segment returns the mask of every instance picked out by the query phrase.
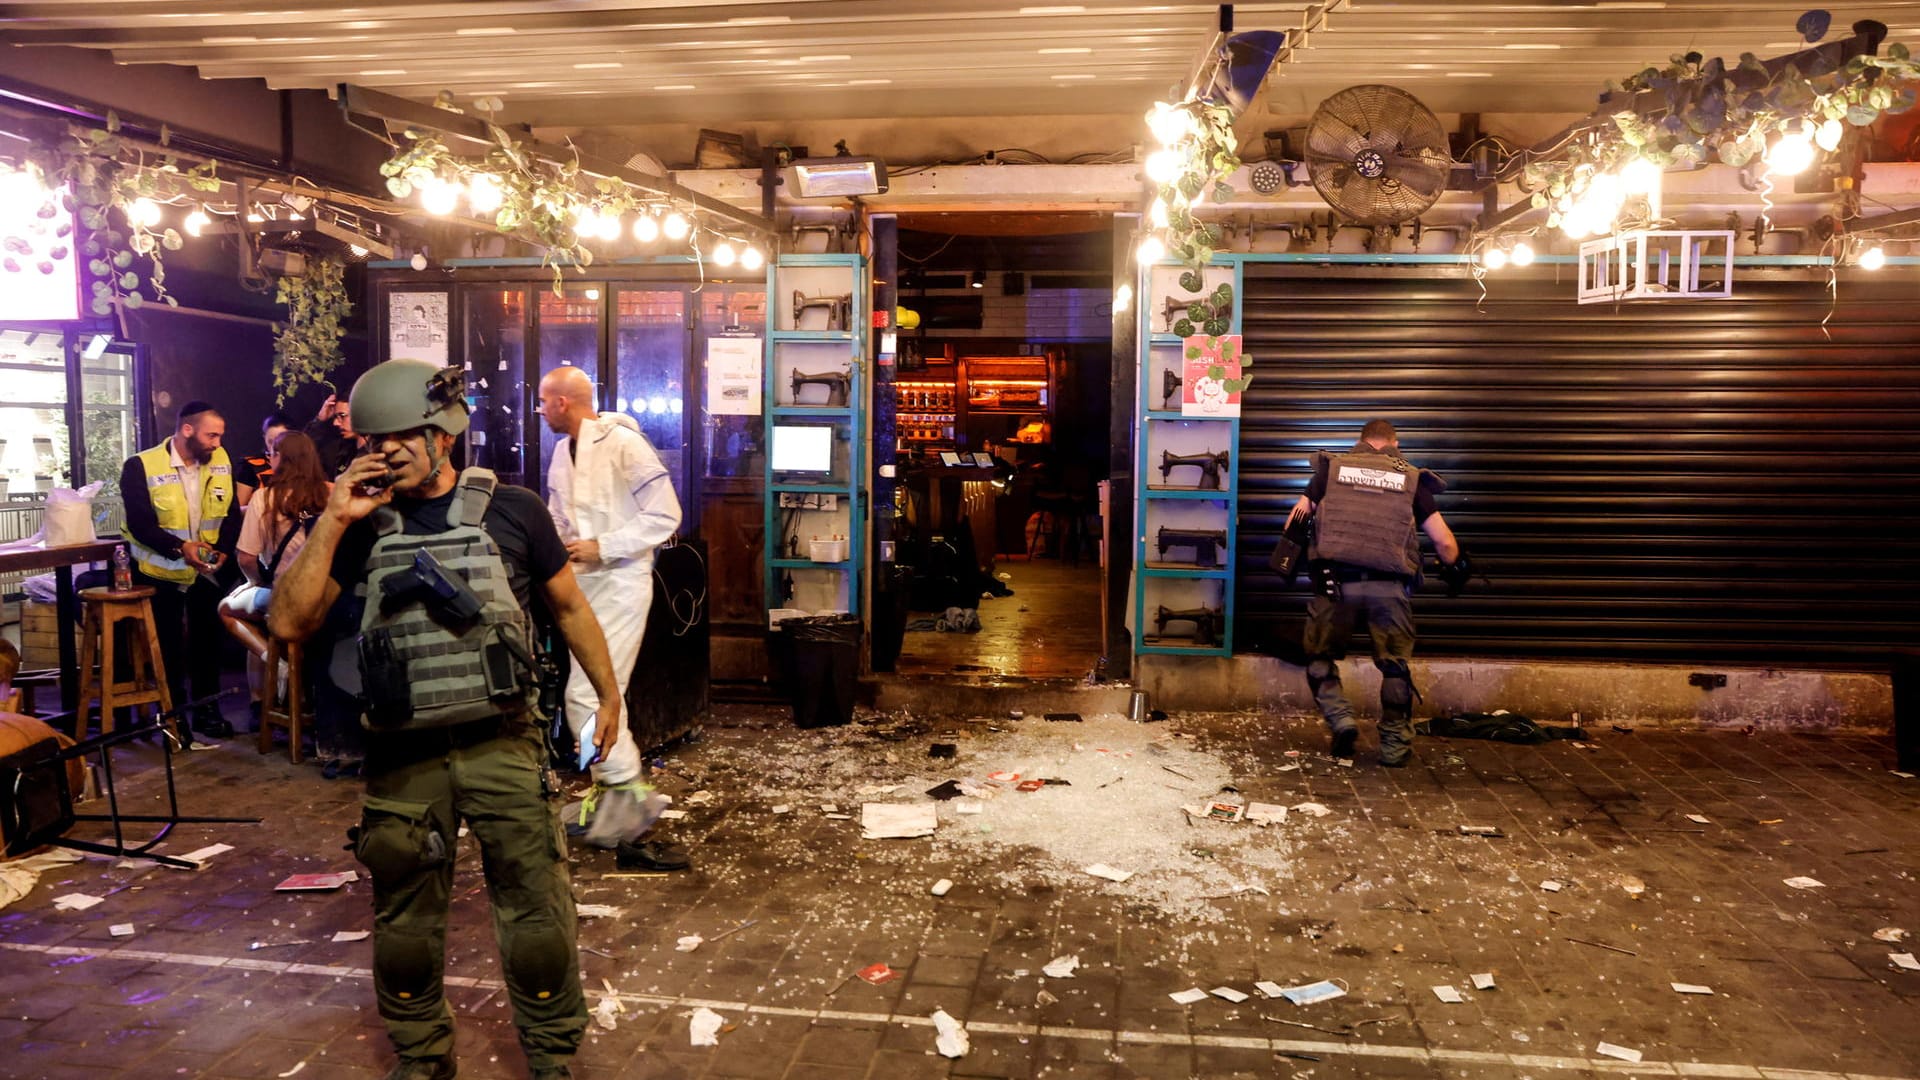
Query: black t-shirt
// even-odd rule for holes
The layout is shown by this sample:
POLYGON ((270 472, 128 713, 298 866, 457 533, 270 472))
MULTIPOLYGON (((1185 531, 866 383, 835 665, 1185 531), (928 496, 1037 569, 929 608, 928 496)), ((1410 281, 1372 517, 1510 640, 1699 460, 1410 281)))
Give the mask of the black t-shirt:
MULTIPOLYGON (((567 565, 568 553, 558 534, 548 509, 535 492, 515 485, 500 485, 496 490, 481 525, 500 550, 514 596, 524 611, 533 612, 532 585, 544 585, 567 565)), ((348 593, 366 577, 366 564, 378 537, 371 519, 364 519, 349 526, 335 553, 329 575, 348 593)), ((425 534, 445 531, 454 491, 426 501, 396 497, 391 505, 401 512, 404 534, 425 534)))
MULTIPOLYGON (((1413 506, 1416 525, 1423 524, 1426 519, 1439 511, 1429 478, 1431 474, 1422 472, 1421 481, 1415 493, 1413 506)), ((1317 506, 1325 496, 1328 482, 1326 465, 1328 458, 1317 458, 1314 474, 1305 493, 1307 498, 1317 506)))
POLYGON ((257 469, 249 458, 230 451, 229 455, 233 479, 237 485, 241 485, 258 489, 261 486, 257 469))

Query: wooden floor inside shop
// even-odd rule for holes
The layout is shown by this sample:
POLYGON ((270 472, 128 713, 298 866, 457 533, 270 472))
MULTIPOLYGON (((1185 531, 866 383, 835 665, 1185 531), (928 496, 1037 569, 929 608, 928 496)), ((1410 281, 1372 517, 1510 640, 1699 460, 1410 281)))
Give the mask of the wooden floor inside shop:
POLYGON ((912 612, 896 670, 899 675, 999 675, 1037 679, 1080 679, 1092 670, 1101 652, 1100 606, 1101 570, 1092 559, 1073 566, 1044 558, 1029 562, 1000 560, 997 569, 1014 595, 980 600, 978 611, 981 630, 971 633, 932 629, 940 613, 912 612))

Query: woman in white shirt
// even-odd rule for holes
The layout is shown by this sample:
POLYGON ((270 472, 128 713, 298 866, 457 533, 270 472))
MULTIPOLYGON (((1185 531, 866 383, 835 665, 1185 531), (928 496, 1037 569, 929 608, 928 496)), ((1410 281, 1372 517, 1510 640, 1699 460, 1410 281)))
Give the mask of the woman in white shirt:
POLYGON ((284 432, 267 448, 273 482, 248 502, 236 547, 238 564, 247 581, 222 601, 219 612, 228 630, 250 650, 264 659, 267 649, 264 627, 274 571, 289 564, 305 541, 308 530, 329 499, 331 484, 323 470, 314 442, 302 432, 284 432))

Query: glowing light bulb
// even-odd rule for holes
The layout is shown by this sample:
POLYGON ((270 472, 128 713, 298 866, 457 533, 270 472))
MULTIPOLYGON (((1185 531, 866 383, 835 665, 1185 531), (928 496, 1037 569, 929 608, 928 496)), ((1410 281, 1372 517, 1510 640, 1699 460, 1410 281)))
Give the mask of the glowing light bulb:
POLYGON ((490 174, 476 173, 469 180, 467 186, 467 197, 470 208, 477 215, 493 215, 503 203, 504 191, 498 179, 490 174))
POLYGON ((647 411, 653 414, 661 414, 667 411, 668 405, 667 401, 663 395, 654 395, 649 398, 647 404, 647 411))
POLYGON ((750 271, 761 269, 765 262, 765 256, 757 246, 749 246, 741 253, 740 262, 743 269, 750 271))
POLYGON ((725 241, 721 241, 712 247, 709 258, 717 265, 723 267, 731 266, 736 260, 737 254, 732 245, 725 241))
POLYGON ((437 216, 447 216, 457 209, 460 192, 459 185, 436 178, 423 185, 421 189, 422 205, 428 212, 437 216))
POLYGON ((183 226, 190 236, 200 237, 204 229, 211 224, 211 218, 201 209, 195 209, 188 214, 183 221, 183 226))
POLYGON ((161 211, 158 203, 149 198, 142 197, 132 201, 127 210, 127 217, 140 226, 151 227, 158 224, 161 219, 161 211))
POLYGON ((1150 131, 1163 146, 1171 146, 1182 140, 1190 131, 1190 118, 1184 110, 1158 101, 1146 117, 1150 131))
POLYGON ((1881 269, 1885 266, 1887 257, 1883 247, 1877 244, 1865 250, 1857 259, 1857 264, 1861 269, 1869 271, 1876 271, 1881 269))
POLYGON ((605 241, 613 241, 618 239, 624 231, 620 217, 616 214, 608 214, 598 218, 594 235, 605 241))
POLYGON ((1600 214, 1612 217, 1624 200, 1625 190, 1620 178, 1610 173, 1597 173, 1590 182, 1585 197, 1586 201, 1600 214))
POLYGON ((1534 262, 1536 253, 1529 243, 1523 240, 1515 243, 1509 253, 1510 264, 1516 267, 1525 267, 1530 265, 1534 262))
POLYGON ((357 258, 365 258, 370 254, 369 250, 356 244, 357 245, 349 245, 349 249, 352 255, 357 258))
POLYGON ((1621 171, 1620 177, 1622 185, 1628 194, 1637 195, 1649 194, 1659 189, 1662 180, 1663 170, 1644 158, 1636 158, 1621 171))
POLYGON ((1114 309, 1122 311, 1129 309, 1133 299, 1133 290, 1131 284, 1123 282, 1115 290, 1113 296, 1114 309))
POLYGON ((689 221, 678 211, 673 211, 668 214, 661 223, 662 232, 670 239, 675 240, 684 239, 689 233, 691 226, 689 221))
POLYGON ((660 221, 650 213, 643 213, 634 220, 632 228, 634 238, 643 243, 649 243, 657 239, 660 234, 660 221))
POLYGON ((1167 226, 1169 219, 1169 209, 1165 199, 1156 198, 1149 209, 1149 220, 1151 225, 1156 228, 1161 228, 1167 226))
POLYGON ((1765 163, 1771 172, 1782 175, 1795 175, 1803 171, 1813 163, 1815 152, 1811 135, 1803 123, 1794 120, 1783 130, 1765 156, 1765 163))
POLYGON ((1180 156, 1171 150, 1163 149, 1149 154, 1144 163, 1144 169, 1148 178, 1158 184, 1168 184, 1180 174, 1180 156))
POLYGON ((1508 259, 1507 251, 1498 247, 1491 247, 1482 253, 1482 263, 1487 270, 1498 270, 1503 268, 1507 265, 1508 259))
POLYGON ((1148 234, 1140 243, 1136 251, 1136 259, 1141 265, 1149 266, 1161 260, 1166 254, 1165 244, 1158 235, 1148 234))

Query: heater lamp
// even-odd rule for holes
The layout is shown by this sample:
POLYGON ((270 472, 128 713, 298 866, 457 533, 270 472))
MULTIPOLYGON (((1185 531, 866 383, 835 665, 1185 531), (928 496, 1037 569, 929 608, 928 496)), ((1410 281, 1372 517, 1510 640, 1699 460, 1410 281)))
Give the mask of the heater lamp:
POLYGON ((841 197, 879 194, 888 191, 888 181, 885 163, 874 157, 839 156, 833 157, 799 159, 792 162, 798 195, 802 197, 841 197))

